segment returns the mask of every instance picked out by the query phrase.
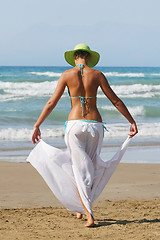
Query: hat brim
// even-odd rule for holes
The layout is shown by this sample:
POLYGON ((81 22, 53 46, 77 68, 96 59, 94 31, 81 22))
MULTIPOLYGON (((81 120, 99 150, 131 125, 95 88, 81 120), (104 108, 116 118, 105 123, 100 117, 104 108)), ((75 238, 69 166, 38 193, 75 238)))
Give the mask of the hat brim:
MULTIPOLYGON (((99 53, 95 52, 96 51, 87 50, 87 53, 88 51, 90 54, 90 58, 88 64, 89 67, 94 67, 99 61, 100 57, 99 53)), ((82 49, 77 49, 77 50, 67 51, 66 51, 64 55, 65 57, 65 59, 70 65, 75 66, 76 66, 75 63, 74 57, 74 53, 78 50, 81 50, 86 51, 86 50, 82 49)))

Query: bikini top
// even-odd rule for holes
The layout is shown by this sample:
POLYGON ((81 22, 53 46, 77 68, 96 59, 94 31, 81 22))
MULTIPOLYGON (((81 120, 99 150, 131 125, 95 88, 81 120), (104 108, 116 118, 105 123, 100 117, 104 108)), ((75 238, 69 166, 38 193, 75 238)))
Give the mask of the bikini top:
MULTIPOLYGON (((87 102, 86 99, 96 98, 96 96, 90 97, 76 96, 70 96, 69 90, 68 93, 71 99, 72 98, 79 98, 81 103, 82 111, 82 117, 84 112, 84 107, 87 102)), ((85 65, 81 64, 79 64, 75 66, 79 66, 79 68, 81 71, 81 75, 83 78, 83 69, 85 65)))

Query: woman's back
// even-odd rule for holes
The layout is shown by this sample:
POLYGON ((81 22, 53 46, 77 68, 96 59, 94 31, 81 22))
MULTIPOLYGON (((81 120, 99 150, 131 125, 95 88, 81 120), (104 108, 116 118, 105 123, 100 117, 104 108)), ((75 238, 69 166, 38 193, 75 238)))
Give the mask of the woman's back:
POLYGON ((92 69, 87 66, 83 66, 83 77, 82 74, 82 70, 78 67, 80 66, 76 66, 75 68, 68 70, 65 72, 65 76, 66 82, 71 99, 72 107, 72 109, 69 115, 68 120, 83 119, 100 121, 101 122, 102 120, 97 108, 96 103, 96 98, 97 92, 99 85, 99 76, 100 72, 92 69))

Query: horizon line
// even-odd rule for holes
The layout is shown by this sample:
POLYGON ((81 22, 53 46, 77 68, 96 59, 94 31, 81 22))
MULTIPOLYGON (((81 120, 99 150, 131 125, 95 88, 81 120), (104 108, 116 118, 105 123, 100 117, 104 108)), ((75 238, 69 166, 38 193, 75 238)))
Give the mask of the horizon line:
MULTIPOLYGON (((72 66, 62 65, 0 65, 0 67, 70 67, 72 66)), ((122 66, 118 65, 119 66, 113 65, 115 66, 111 65, 113 66, 106 66, 102 65, 100 66, 95 66, 98 67, 116 67, 114 68, 118 67, 116 68, 121 67, 141 67, 145 68, 146 67, 146 68, 151 67, 159 68, 160 66, 142 66, 130 65, 127 66, 127 65, 122 66)))

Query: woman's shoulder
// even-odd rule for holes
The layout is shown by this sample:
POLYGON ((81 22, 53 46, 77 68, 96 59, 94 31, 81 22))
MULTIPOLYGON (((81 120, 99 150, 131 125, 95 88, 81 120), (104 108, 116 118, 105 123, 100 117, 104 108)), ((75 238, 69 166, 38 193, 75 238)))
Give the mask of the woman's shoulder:
POLYGON ((100 77, 104 74, 102 72, 96 69, 94 69, 90 68, 90 70, 94 76, 95 75, 96 77, 100 77))
POLYGON ((73 69, 69 69, 65 71, 61 74, 61 78, 65 79, 70 78, 73 74, 73 69))
POLYGON ((99 74, 103 73, 102 72, 96 69, 94 69, 90 68, 94 71, 94 73, 99 74))
POLYGON ((70 68, 72 69, 69 69, 63 72, 62 74, 65 76, 70 75, 75 73, 75 69, 74 68, 70 68))
MULTIPOLYGON (((70 68, 72 69, 69 69, 63 72, 62 75, 64 78, 68 78, 69 76, 69 78, 74 76, 77 75, 77 70, 74 68, 70 68)), ((87 67, 89 68, 87 70, 88 74, 93 75, 93 76, 98 78, 104 75, 103 74, 101 71, 100 71, 96 69, 91 68, 87 67)))

